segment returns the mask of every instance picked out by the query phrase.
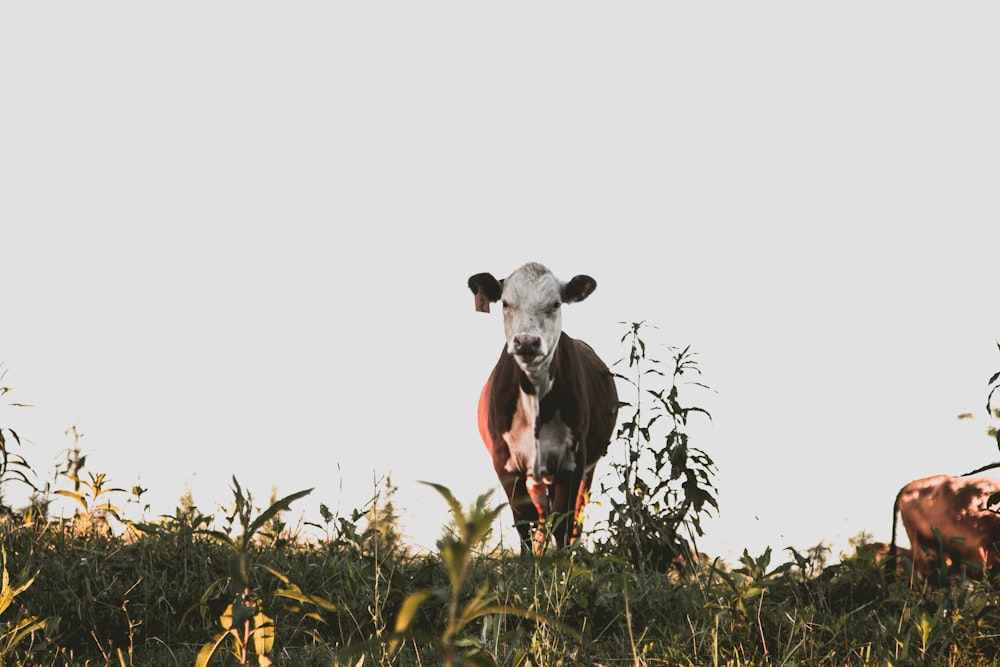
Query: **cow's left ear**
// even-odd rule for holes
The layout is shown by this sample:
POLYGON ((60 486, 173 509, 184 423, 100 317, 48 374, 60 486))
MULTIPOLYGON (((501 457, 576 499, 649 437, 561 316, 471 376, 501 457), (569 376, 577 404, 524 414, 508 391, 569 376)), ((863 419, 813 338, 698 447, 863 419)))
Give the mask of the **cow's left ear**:
POLYGON ((595 290, 597 285, 595 280, 591 277, 587 275, 575 275, 569 282, 564 285, 562 293, 562 299, 564 303, 569 303, 581 301, 585 299, 595 290))

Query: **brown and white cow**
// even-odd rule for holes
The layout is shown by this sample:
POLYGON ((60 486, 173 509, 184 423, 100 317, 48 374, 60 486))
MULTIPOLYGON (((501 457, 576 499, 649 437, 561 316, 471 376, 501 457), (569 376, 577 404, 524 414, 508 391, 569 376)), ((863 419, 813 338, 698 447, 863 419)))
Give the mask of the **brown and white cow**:
POLYGON ((506 339, 498 360, 482 390, 478 407, 479 431, 492 457, 494 468, 508 498, 524 552, 531 549, 534 530, 537 548, 542 549, 550 529, 560 547, 573 543, 579 535, 581 515, 598 460, 606 453, 616 422, 619 399, 611 372, 589 345, 562 332, 561 305, 585 300, 597 287, 594 278, 581 274, 564 283, 540 263, 527 263, 502 280, 486 272, 470 276, 468 286, 476 296, 477 310, 489 312, 489 303, 501 301, 506 339))
POLYGON ((1000 562, 1000 515, 987 507, 987 502, 992 494, 1000 492, 1000 480, 976 477, 957 477, 939 475, 909 482, 898 492, 894 505, 890 555, 895 553, 897 515, 901 519, 911 545, 911 555, 915 570, 927 577, 935 567, 940 567, 939 543, 943 545, 945 566, 955 575, 967 567, 976 574, 1000 562))

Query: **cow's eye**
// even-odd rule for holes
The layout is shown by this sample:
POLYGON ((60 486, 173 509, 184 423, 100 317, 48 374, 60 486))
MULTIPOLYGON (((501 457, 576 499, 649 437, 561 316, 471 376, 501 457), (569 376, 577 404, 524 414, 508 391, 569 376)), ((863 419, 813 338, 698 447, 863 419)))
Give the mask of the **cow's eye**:
POLYGON ((505 300, 501 301, 503 310, 507 310, 510 308, 509 303, 505 300))
POLYGON ((561 304, 561 302, 557 301, 552 304, 550 308, 550 312, 555 313, 560 308, 561 304))

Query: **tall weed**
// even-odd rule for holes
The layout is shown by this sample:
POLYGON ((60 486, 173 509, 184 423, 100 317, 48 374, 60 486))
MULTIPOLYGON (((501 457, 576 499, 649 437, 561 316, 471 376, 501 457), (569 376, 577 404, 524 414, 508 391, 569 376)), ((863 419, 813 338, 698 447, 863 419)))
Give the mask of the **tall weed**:
POLYGON ((671 362, 663 362, 649 355, 645 338, 646 322, 637 322, 628 326, 621 343, 628 349, 627 355, 612 367, 628 366, 614 376, 631 387, 633 400, 621 402, 623 419, 616 436, 625 449, 625 459, 611 464, 619 480, 615 488, 601 488, 608 495, 610 506, 606 538, 597 544, 602 552, 621 556, 635 567, 660 571, 697 558, 695 537, 703 535, 701 516, 707 512, 719 510, 714 486, 715 464, 706 452, 692 445, 688 428, 690 416, 698 414, 711 418, 707 410, 682 403, 681 390, 684 386, 707 389, 706 385, 688 378, 701 374, 691 348, 668 348, 671 362))

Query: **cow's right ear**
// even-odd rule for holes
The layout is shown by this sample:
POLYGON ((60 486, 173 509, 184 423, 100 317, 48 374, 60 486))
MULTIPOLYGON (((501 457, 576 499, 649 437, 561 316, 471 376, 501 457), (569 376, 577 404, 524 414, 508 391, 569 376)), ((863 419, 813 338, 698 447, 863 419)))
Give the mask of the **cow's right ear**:
POLYGON ((489 312, 489 304, 497 301, 501 298, 502 290, 502 282, 497 280, 491 273, 480 273, 472 276, 468 279, 468 286, 475 296, 475 305, 478 312, 489 312))

